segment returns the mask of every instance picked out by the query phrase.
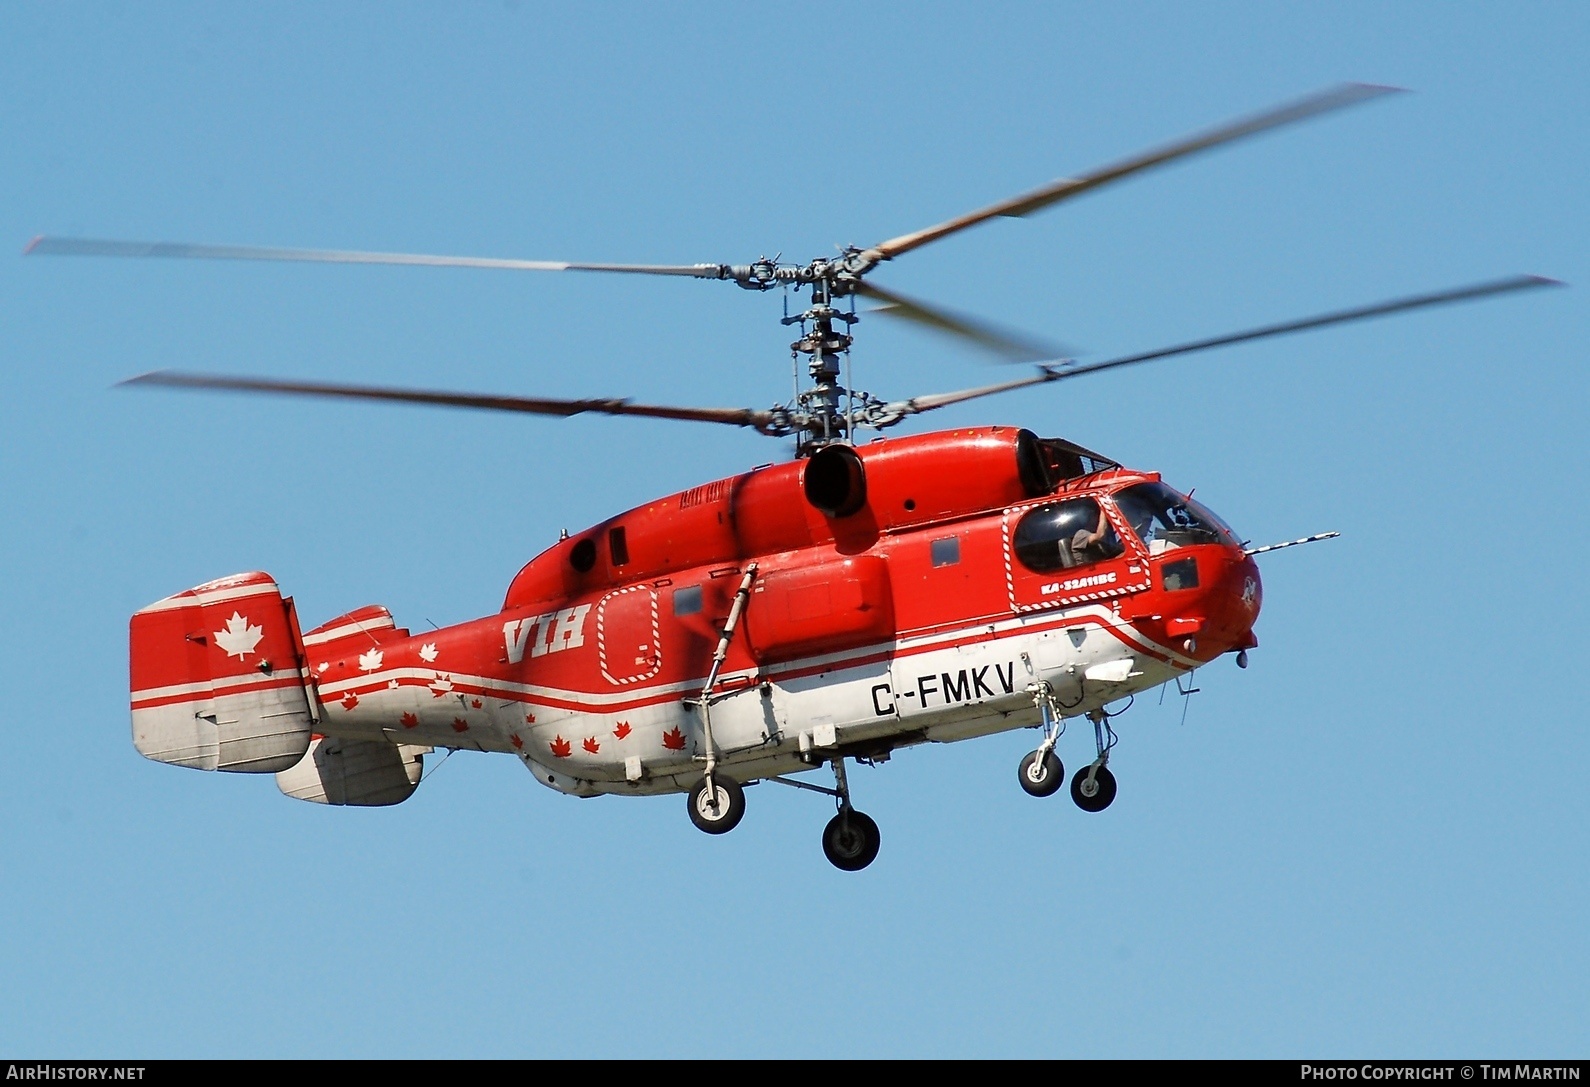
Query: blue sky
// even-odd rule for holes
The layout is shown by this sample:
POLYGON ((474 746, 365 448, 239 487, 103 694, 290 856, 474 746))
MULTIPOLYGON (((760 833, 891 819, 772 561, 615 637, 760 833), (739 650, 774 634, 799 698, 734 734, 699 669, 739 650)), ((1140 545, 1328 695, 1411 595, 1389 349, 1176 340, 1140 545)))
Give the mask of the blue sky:
MULTIPOLYGON (((60 1056, 887 1056, 1582 1056, 1590 1015, 1588 742, 1581 703, 1586 378, 1590 14, 1580 5, 539 5, 5 5, 0 19, 0 287, 5 707, 0 820, 0 1052, 60 1056), (270 780, 176 770, 140 759, 127 736, 126 617, 145 602, 235 570, 272 571, 309 623, 375 601, 415 629, 490 613, 516 569, 558 535, 655 497, 786 455, 757 435, 667 422, 540 419, 113 389, 121 378, 162 367, 661 402, 764 406, 788 395, 780 300, 713 283, 439 270, 40 259, 15 257, 35 233, 641 262, 801 259, 883 239, 1218 121, 1348 78, 1416 90, 1192 160, 1022 220, 998 221, 898 260, 878 281, 1107 355, 1519 271, 1580 285, 1230 350, 949 409, 916 427, 999 422, 1066 436, 1188 488, 1259 543, 1338 528, 1343 539, 1269 556, 1253 667, 1208 666, 1189 705, 1149 696, 1118 722, 1118 801, 1100 816, 1022 794, 1014 775, 1030 732, 911 752, 851 776, 858 804, 882 825, 881 858, 859 876, 830 869, 817 845, 826 803, 793 790, 751 789, 745 823, 721 840, 694 831, 679 798, 576 801, 538 787, 513 759, 459 753, 393 810, 326 810, 282 798, 270 780)), ((858 325, 858 384, 890 398, 984 383, 1004 374, 957 348, 874 319, 858 325)), ((1059 751, 1074 766, 1089 742, 1074 728, 1059 751)))

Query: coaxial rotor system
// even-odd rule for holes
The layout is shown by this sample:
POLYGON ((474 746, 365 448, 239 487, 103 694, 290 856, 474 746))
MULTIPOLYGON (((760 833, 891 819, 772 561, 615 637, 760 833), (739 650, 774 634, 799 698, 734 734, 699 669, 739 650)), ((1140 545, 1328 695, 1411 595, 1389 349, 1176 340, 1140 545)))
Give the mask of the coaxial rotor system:
POLYGON ((675 419, 750 427, 771 437, 795 436, 800 456, 832 443, 851 441, 859 428, 885 429, 921 412, 1025 387, 1239 343, 1558 283, 1545 277, 1524 275, 1354 307, 1105 360, 1079 363, 1040 341, 933 303, 912 299, 868 279, 884 262, 997 217, 1022 217, 1119 180, 1243 138, 1396 92, 1396 88, 1354 83, 1340 85, 1045 186, 868 247, 849 246, 836 256, 795 263, 763 257, 749 263, 668 265, 551 261, 400 253, 110 240, 46 236, 35 238, 23 252, 30 255, 149 257, 446 267, 530 271, 572 271, 683 277, 731 282, 747 290, 795 289, 809 292, 808 308, 783 320, 800 330, 791 353, 805 357, 809 384, 789 402, 766 409, 685 407, 639 404, 625 398, 563 399, 490 395, 168 371, 146 374, 124 383, 438 405, 562 416, 586 413, 675 419), (912 322, 1008 360, 1038 363, 1036 373, 1022 378, 950 392, 889 401, 839 384, 843 362, 852 347, 857 295, 881 303, 880 313, 912 322))

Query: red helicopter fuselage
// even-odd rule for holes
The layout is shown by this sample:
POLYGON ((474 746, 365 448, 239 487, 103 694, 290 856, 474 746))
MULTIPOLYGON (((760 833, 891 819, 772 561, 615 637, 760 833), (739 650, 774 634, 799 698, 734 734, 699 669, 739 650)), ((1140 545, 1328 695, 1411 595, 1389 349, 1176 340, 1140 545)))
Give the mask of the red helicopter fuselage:
POLYGON ((227 760, 224 748, 193 761, 170 733, 219 700, 302 689, 316 736, 410 748, 448 747, 515 753, 543 783, 573 794, 683 792, 700 779, 704 756, 701 699, 737 590, 749 589, 708 699, 718 764, 746 783, 847 755, 876 759, 913 742, 953 740, 1038 723, 1034 691, 1046 686, 1065 716, 1084 714, 1229 652, 1251 647, 1261 597, 1257 566, 1220 519, 1146 472, 1125 469, 1075 446, 1007 427, 980 427, 842 446, 670 495, 562 540, 520 570, 495 615, 413 636, 382 607, 362 607, 299 636, 292 608, 263 573, 225 579, 152 605, 132 621, 134 740, 151 757, 214 768, 285 770, 300 761, 289 749, 227 760), (243 652, 237 636, 257 630, 256 644, 243 652), (218 625, 206 654, 192 644, 218 625))

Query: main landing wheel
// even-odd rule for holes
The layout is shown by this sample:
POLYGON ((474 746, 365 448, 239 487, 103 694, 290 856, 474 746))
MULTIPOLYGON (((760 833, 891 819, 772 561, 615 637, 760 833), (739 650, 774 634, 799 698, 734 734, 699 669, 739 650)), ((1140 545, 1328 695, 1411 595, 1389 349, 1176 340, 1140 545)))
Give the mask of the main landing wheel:
POLYGON ((1091 765, 1082 768, 1074 776, 1071 783, 1071 794, 1076 805, 1084 811, 1098 812, 1107 808, 1116 796, 1116 780, 1105 765, 1093 769, 1091 765), (1090 769, 1093 776, 1089 779, 1090 769))
POLYGON ((832 864, 845 871, 858 871, 868 866, 877 856, 881 843, 881 835, 876 822, 859 810, 842 811, 827 824, 823 833, 822 842, 825 854, 832 864))
POLYGON ((740 785, 722 773, 714 773, 713 778, 714 788, 710 796, 705 776, 688 794, 688 810, 690 818, 697 828, 709 834, 723 834, 737 827, 745 811, 744 793, 740 785))
POLYGON ((1042 752, 1034 750, 1021 760, 1018 773, 1021 786, 1025 792, 1034 797, 1046 797, 1058 792, 1064 781, 1064 768, 1060 760, 1052 751, 1042 752))

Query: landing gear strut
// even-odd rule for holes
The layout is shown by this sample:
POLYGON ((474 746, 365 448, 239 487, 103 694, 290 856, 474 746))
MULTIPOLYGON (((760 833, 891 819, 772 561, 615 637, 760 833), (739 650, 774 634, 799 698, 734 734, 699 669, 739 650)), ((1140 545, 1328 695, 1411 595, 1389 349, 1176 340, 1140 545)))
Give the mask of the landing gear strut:
POLYGON ((687 799, 689 817, 698 829, 711 834, 724 834, 736 827, 745 813, 744 792, 738 783, 717 770, 717 753, 712 734, 711 703, 719 672, 727 656, 729 645, 747 602, 751 585, 757 573, 757 563, 750 563, 745 571, 715 651, 711 667, 697 703, 702 713, 702 742, 705 764, 703 777, 689 793, 687 799))
POLYGON ((852 807, 842 758, 835 758, 832 763, 836 780, 835 792, 839 801, 839 811, 823 830, 822 841, 824 853, 833 865, 845 871, 857 871, 865 868, 877 857, 881 843, 881 834, 875 821, 852 807))
POLYGON ((1107 767, 1109 752, 1115 741, 1115 736, 1108 724, 1108 715, 1101 708, 1088 715, 1094 726, 1098 756, 1095 761, 1077 772, 1071 783, 1071 797, 1080 809, 1090 812, 1099 812, 1108 807, 1116 795, 1116 780, 1107 767))
POLYGON ((857 871, 866 867, 876 858, 881 844, 881 835, 877 825, 869 816, 853 809, 842 757, 835 757, 831 763, 835 776, 835 788, 831 789, 811 783, 778 776, 771 777, 766 780, 802 790, 820 793, 834 798, 838 803, 838 812, 825 828, 822 837, 823 850, 830 862, 844 871, 857 871))
POLYGON ((1018 780, 1024 791, 1035 797, 1047 797, 1058 791, 1064 782, 1064 768, 1062 762, 1054 753, 1055 746, 1064 729, 1064 721, 1056 711, 1052 689, 1047 682, 1038 682, 1027 688, 1042 716, 1044 739, 1037 749, 1023 758, 1018 769, 1018 780))

